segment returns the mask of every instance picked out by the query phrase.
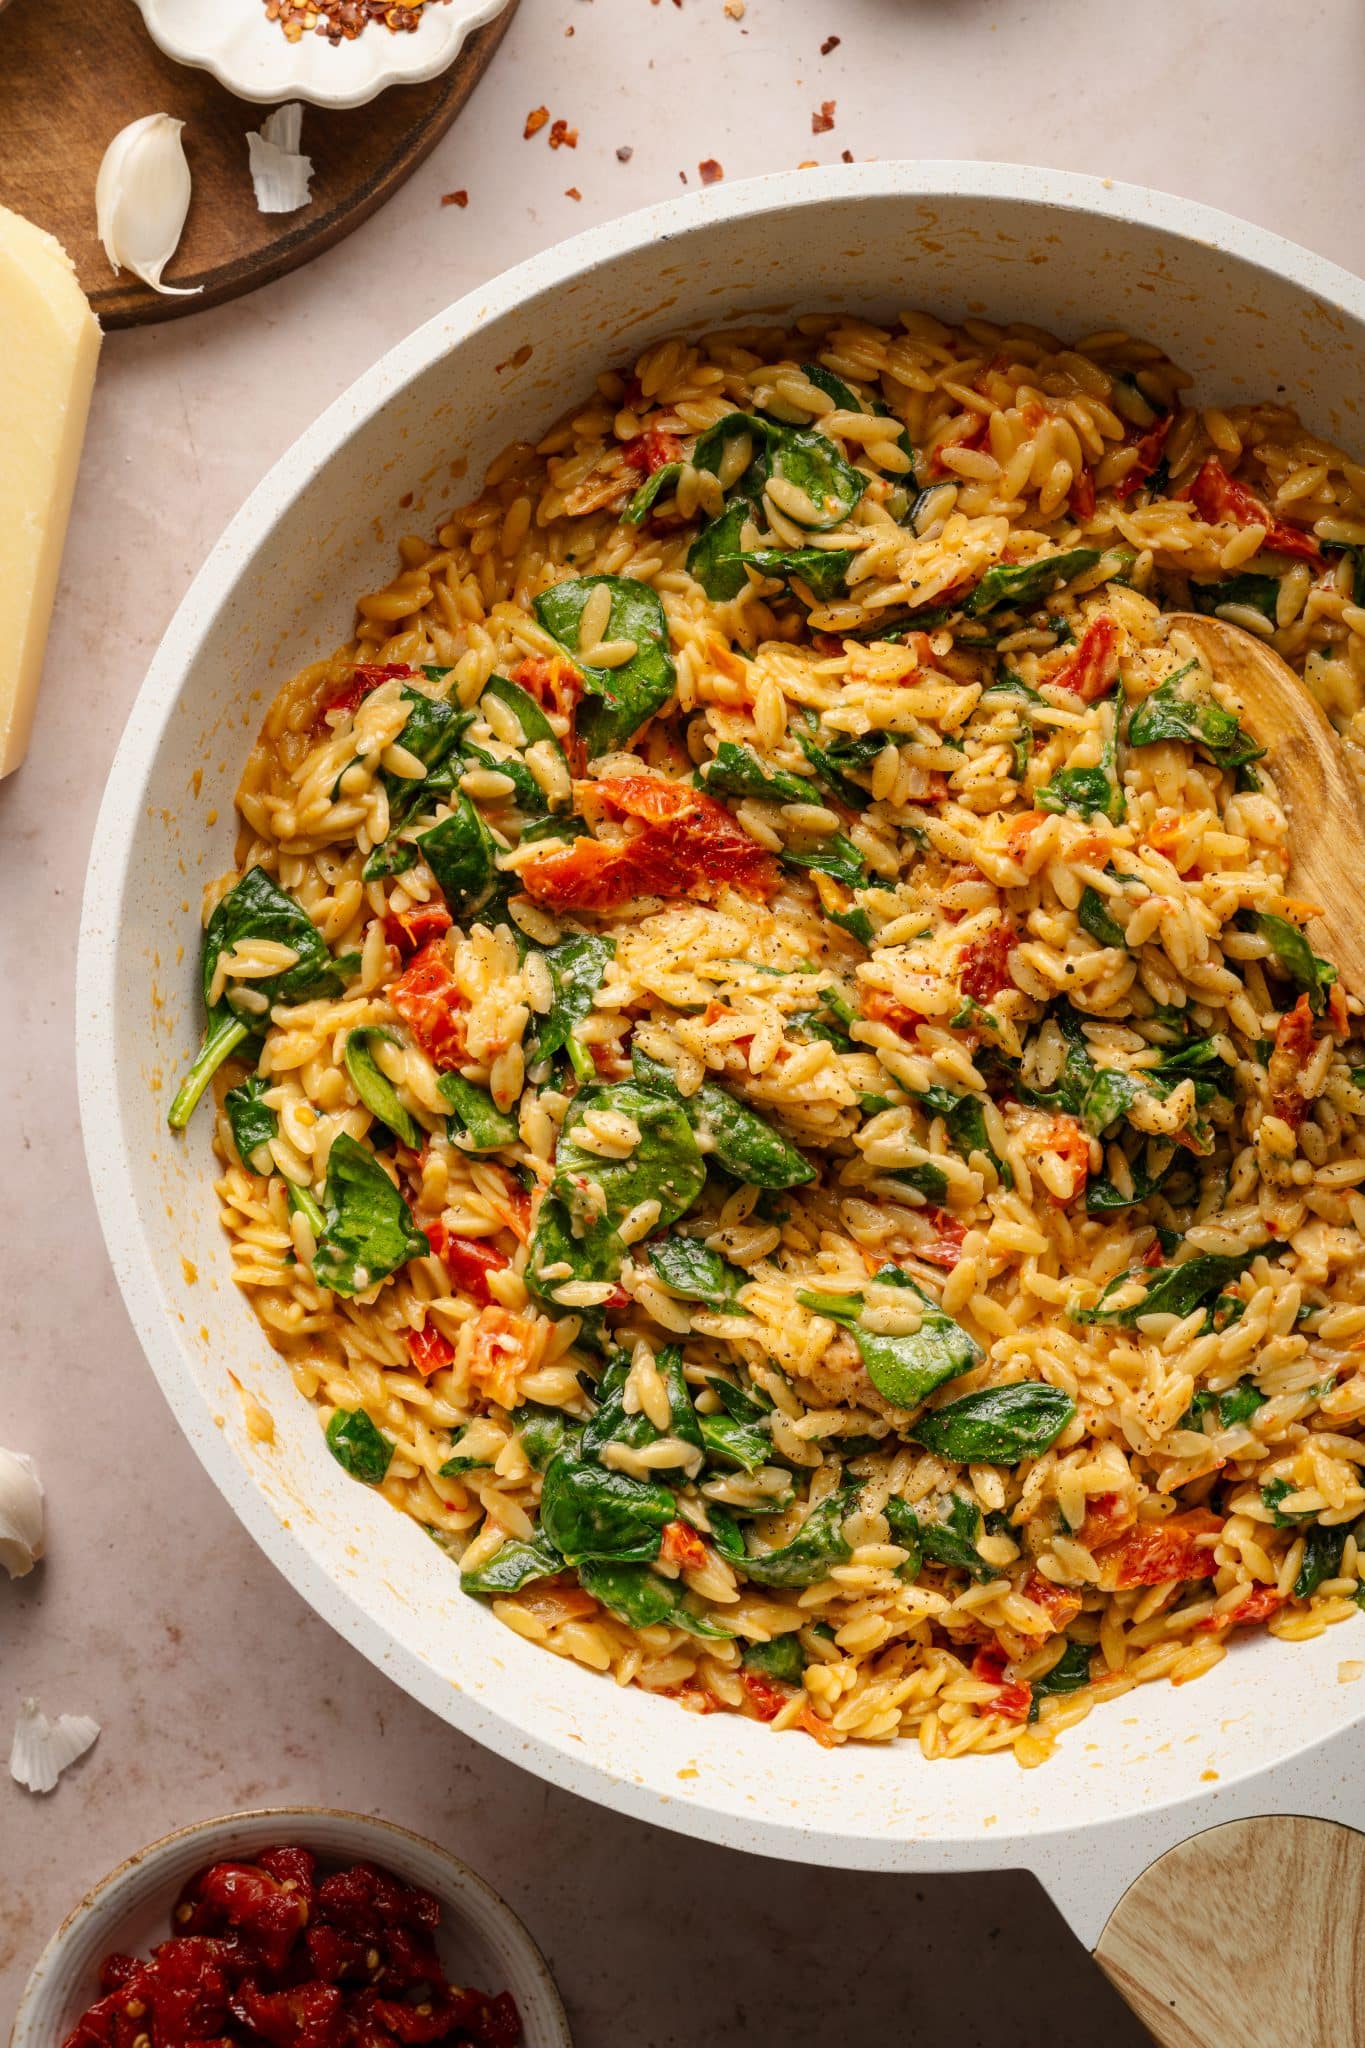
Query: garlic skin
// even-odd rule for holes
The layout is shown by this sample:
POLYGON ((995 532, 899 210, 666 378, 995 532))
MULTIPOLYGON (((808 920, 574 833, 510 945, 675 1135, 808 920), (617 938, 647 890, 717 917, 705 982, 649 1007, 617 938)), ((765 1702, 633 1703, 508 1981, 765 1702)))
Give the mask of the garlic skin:
POLYGON ((91 1717, 62 1715, 51 1722, 34 1697, 23 1701, 14 1732, 8 1765, 13 1779, 31 1793, 46 1794, 54 1790, 63 1771, 94 1745, 101 1728, 91 1717))
POLYGON ((29 1456, 0 1448, 0 1564, 12 1579, 24 1578, 43 1554, 44 1540, 44 1492, 33 1461, 29 1456))
POLYGON ((179 288, 161 283, 162 272, 178 247, 190 204, 191 178, 180 135, 185 123, 159 112, 130 123, 109 144, 98 172, 95 195, 98 233, 111 267, 117 272, 126 269, 164 295, 194 295, 203 287, 179 288))
POLYGON ((309 185, 314 170, 311 159, 299 153, 303 108, 297 101, 277 107, 263 123, 260 131, 247 132, 250 172, 260 213, 288 213, 311 204, 309 185))

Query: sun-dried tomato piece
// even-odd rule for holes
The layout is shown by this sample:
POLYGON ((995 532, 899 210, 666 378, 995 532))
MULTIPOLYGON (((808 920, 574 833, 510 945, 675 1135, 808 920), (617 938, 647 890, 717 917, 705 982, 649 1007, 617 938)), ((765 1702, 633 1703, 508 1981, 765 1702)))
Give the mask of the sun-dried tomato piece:
POLYGON ((317 1889, 317 1914, 326 1923, 377 1936, 388 1929, 403 1928, 416 1933, 433 1933, 440 1923, 439 1901, 419 1888, 406 1886, 387 1872, 363 1861, 327 1878, 317 1889))
POLYGON ((902 1003, 885 991, 876 988, 863 991, 861 1007, 864 1018, 885 1023, 900 1036, 912 1040, 918 1026, 929 1020, 902 1003))
POLYGON ((384 921, 385 933, 388 940, 403 956, 411 955, 452 928, 453 921, 444 901, 434 901, 422 904, 413 904, 401 910, 388 909, 384 921))
POLYGON ((1062 688, 1088 703, 1100 700, 1113 688, 1118 678, 1117 648, 1119 635, 1116 622, 1107 616, 1101 616, 1088 625, 1074 654, 1046 679, 1051 685, 1062 688))
POLYGON ((1004 1672, 1009 1661, 998 1644, 991 1642, 981 1647, 977 1652, 970 1667, 973 1676, 996 1687, 995 1695, 990 1701, 979 1703, 976 1709, 978 1715, 999 1714, 1011 1720, 1027 1721, 1032 1699, 1032 1687, 1023 1681, 1005 1681, 1004 1672))
POLYGON ((1070 1184, 1066 1193, 1053 1197, 1063 1203, 1075 1200, 1084 1189, 1089 1175, 1090 1157, 1090 1140, 1082 1125, 1070 1115, 1060 1114, 1052 1118, 1045 1144, 1046 1149, 1060 1159, 1070 1172, 1070 1184))
POLYGON ((348 2033, 344 1993, 336 1985, 314 1981, 278 1990, 268 1990, 247 1977, 235 1990, 230 2001, 231 2013, 250 2034, 274 2048, 340 2048, 348 2033))
POLYGON ((790 1689, 784 1689, 774 1683, 761 1673, 744 1670, 740 1674, 740 1682, 758 1718, 765 1723, 774 1720, 790 1702, 794 1695, 790 1689))
POLYGON ((672 462, 679 460, 683 445, 676 435, 666 430, 651 427, 641 434, 622 445, 622 456, 625 463, 645 475, 651 475, 672 462))
POLYGON ((1062 1634, 1081 1609, 1083 1604, 1081 1595, 1053 1583, 1034 1570, 1021 1588, 1024 1598, 1043 1610, 1051 1623, 1050 1634, 1062 1634))
POLYGON ((364 1937, 324 1924, 310 1924, 305 1931, 305 1944, 311 1970, 318 1979, 330 1983, 352 1980, 368 1981, 371 1967, 367 1959, 373 1953, 371 1945, 364 1937))
POLYGON ((725 886, 766 899, 781 881, 777 862, 747 834, 724 805, 700 791, 656 777, 637 776, 583 785, 589 799, 645 823, 639 835, 616 842, 581 837, 568 847, 546 855, 522 869, 521 880, 528 896, 556 910, 601 911, 619 908, 643 896, 694 897, 713 902, 725 886))
POLYGON ((492 1298, 488 1285, 489 1274, 509 1267, 510 1262, 506 1254, 485 1240, 460 1237, 451 1232, 440 1218, 424 1227, 432 1251, 443 1263, 455 1290, 482 1304, 489 1304, 492 1298))
POLYGON ((1115 497, 1123 501, 1134 495, 1152 476, 1160 466, 1164 455, 1165 444, 1173 425, 1175 416, 1173 412, 1163 416, 1149 429, 1136 440, 1137 461, 1112 488, 1115 497))
POLYGON ((1231 477, 1217 458, 1209 458, 1177 496, 1192 502, 1201 519, 1208 525, 1231 523, 1241 527, 1260 525, 1265 528, 1264 548, 1316 564, 1322 560, 1322 549, 1314 535, 1276 520, 1266 506, 1243 484, 1231 477))
POLYGON ((233 1928, 250 1953, 271 1969, 279 1969, 308 1919, 307 1900, 292 1888, 287 1888, 256 1866, 226 1861, 211 1866, 187 1887, 181 1902, 191 1908, 190 1917, 182 1922, 188 1933, 218 1933, 233 1928))
POLYGON ((1256 1626, 1268 1621, 1285 1603, 1285 1597, 1274 1586, 1258 1585, 1248 1588, 1242 1599, 1231 1609, 1208 1616, 1194 1625, 1196 1632, 1219 1633, 1233 1627, 1256 1626))
POLYGON ((1114 1542, 1103 1544, 1093 1552, 1100 1569, 1099 1586, 1104 1592, 1211 1576, 1217 1569, 1212 1546, 1197 1539, 1215 1535, 1223 1528, 1223 1519, 1202 1508, 1169 1517, 1164 1522, 1136 1524, 1114 1542))
POLYGON ((707 1560, 706 1546, 696 1531, 684 1521, 676 1519, 664 1527, 659 1555, 662 1561, 684 1567, 703 1567, 707 1560))
POLYGON ((352 714, 364 699, 384 682, 397 678, 407 679, 415 676, 415 671, 406 664, 356 664, 347 683, 320 707, 315 717, 315 725, 322 725, 330 713, 352 714))
POLYGON ((1116 1537, 1132 1527, 1136 1520, 1136 1510, 1128 1496, 1112 1491, 1090 1496, 1087 1503, 1087 1512, 1079 1534, 1080 1542, 1093 1553, 1102 1546, 1112 1543, 1116 1537))
POLYGON ((568 657, 556 654, 552 656, 532 655, 523 658, 512 670, 510 679, 524 689, 545 708, 569 716, 583 694, 584 680, 581 672, 568 657))
POLYGON ((949 449, 974 450, 980 449, 987 437, 989 429, 989 415, 983 413, 974 416, 974 423, 967 427, 959 434, 940 443, 934 450, 930 464, 930 473, 937 476, 950 474, 949 465, 942 459, 949 449))
POLYGON ((963 949, 960 959, 960 985, 964 994, 981 1003, 987 1003, 1004 990, 1014 986, 1008 967, 1008 955, 1017 942, 1017 935, 1008 920, 1001 919, 963 949))
POLYGON ((406 1340, 411 1360, 415 1368, 426 1378, 448 1367, 454 1360, 454 1348, 447 1337, 428 1320, 420 1327, 407 1332, 406 1340))
POLYGON ((934 1236, 926 1241, 916 1242, 912 1248, 915 1256, 950 1271, 960 1262, 966 1229, 959 1219, 941 1208, 931 1207, 922 1212, 934 1227, 934 1236))
POLYGON ((1302 1064, 1311 1056, 1317 1040, 1309 995, 1305 993, 1300 995, 1292 1011, 1282 1016, 1277 1023, 1274 1038, 1276 1050, 1289 1054, 1302 1064))
POLYGON ((430 940, 414 957, 406 971, 388 990, 388 999, 436 1069, 446 1071, 458 1065, 465 1053, 464 997, 455 978, 448 953, 441 939, 430 940))
POLYGON ((1089 468, 1082 467, 1074 478, 1070 494, 1070 510, 1073 518, 1087 520, 1095 515, 1096 495, 1093 475, 1089 468))

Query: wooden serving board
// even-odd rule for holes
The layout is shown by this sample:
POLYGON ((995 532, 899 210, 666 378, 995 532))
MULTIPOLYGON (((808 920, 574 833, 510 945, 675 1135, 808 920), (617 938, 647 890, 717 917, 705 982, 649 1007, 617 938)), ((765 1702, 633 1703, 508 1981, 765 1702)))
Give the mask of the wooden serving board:
MULTIPOLYGON (((336 243, 380 207, 425 158, 456 116, 495 52, 519 1, 511 0, 494 20, 474 32, 446 72, 423 84, 391 87, 363 107, 341 111, 305 106, 301 149, 313 159, 312 204, 294 214, 264 215, 257 208, 247 166, 246 131, 258 128, 270 109, 239 100, 203 71, 180 66, 157 50, 131 0, 0 0, 0 78, 10 81, 0 125, 0 202, 56 235, 71 256, 94 309, 106 329, 166 320, 235 298, 299 266, 336 243), (96 233, 94 193, 98 167, 108 143, 127 123, 158 110, 183 119, 194 194, 184 236, 166 281, 204 287, 194 297, 167 297, 111 270, 96 233)), ((253 4, 253 0, 222 0, 223 5, 253 4)))

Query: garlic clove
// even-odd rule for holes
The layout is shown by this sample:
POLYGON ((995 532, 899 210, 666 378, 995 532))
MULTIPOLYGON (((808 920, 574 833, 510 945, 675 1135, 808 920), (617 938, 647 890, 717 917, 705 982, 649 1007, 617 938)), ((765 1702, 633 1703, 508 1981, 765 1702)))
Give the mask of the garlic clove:
POLYGON ((303 108, 297 101, 274 109, 259 132, 247 131, 249 163, 258 209, 263 213, 283 213, 295 211, 311 203, 309 184, 314 171, 311 159, 299 153, 303 108))
POLYGON ((113 270, 128 270, 154 289, 166 295, 192 295, 203 286, 180 288, 161 283, 162 271, 177 249, 190 204, 191 178, 180 135, 185 123, 159 112, 130 123, 109 144, 98 172, 95 195, 98 233, 113 270))
POLYGON ((34 1698, 23 1701, 12 1741, 9 1762, 10 1772, 15 1781, 34 1794, 53 1791, 62 1772, 93 1746, 100 1732, 99 1724, 87 1716, 62 1715, 51 1721, 34 1698))
POLYGON ((0 1563, 12 1580, 25 1576, 43 1555, 44 1521, 44 1493, 33 1460, 25 1454, 0 1449, 0 1563))

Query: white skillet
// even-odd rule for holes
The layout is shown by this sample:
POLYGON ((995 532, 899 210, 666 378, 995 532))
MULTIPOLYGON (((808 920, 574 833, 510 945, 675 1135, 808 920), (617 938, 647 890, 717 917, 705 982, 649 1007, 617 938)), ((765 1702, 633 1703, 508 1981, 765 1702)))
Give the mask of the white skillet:
MULTIPOLYGON (((967 164, 887 164, 793 173, 711 189, 592 230, 471 293, 393 350, 309 429, 253 494, 200 571, 154 661, 125 732, 97 825, 84 906, 78 981, 79 1073, 87 1155, 110 1254, 134 1324, 180 1424, 234 1511, 307 1601, 412 1695, 492 1748, 590 1799, 724 1844, 826 1865, 911 1871, 1022 1867, 1035 1871, 1091 1947, 1129 1884, 1160 1854, 1214 1824, 1272 1812, 1365 1822, 1355 1726, 1365 1691, 1339 1674, 1365 1654, 1365 1620, 1296 1647, 1259 1635, 1190 1688, 1151 1687, 1089 1717, 1046 1768, 1026 1775, 1008 1757, 929 1766, 910 1745, 824 1750, 729 1717, 697 1718, 535 1651, 459 1593, 453 1570, 415 1526, 343 1475, 233 1284, 212 1192, 207 1118, 178 1143, 164 1129, 168 1084, 199 1034, 195 973, 198 883, 230 865, 232 790, 267 699, 296 664, 346 635, 355 594, 388 578, 396 534, 433 524, 450 492, 450 459, 466 457, 471 480, 513 435, 533 437, 605 362, 626 362, 654 337, 751 313, 776 317, 820 307, 987 312, 1077 335, 1122 324, 1161 340, 1214 400, 1282 392, 1310 424, 1358 449, 1365 445, 1365 286, 1345 272, 1259 229, 1172 197, 1058 172, 967 164), (247 1438, 233 1374, 273 1411, 277 1442, 268 1450, 247 1438)), ((1276 1894, 1241 1881, 1219 1924, 1246 1983, 1247 1900, 1276 1894)), ((1257 1997, 1247 2033, 1218 2039, 1309 2043, 1257 1997)), ((1189 1927, 1184 1914, 1125 1981, 1135 2002, 1189 1927)), ((1157 1987, 1147 2024, 1174 2024, 1193 1993, 1157 1987)))

